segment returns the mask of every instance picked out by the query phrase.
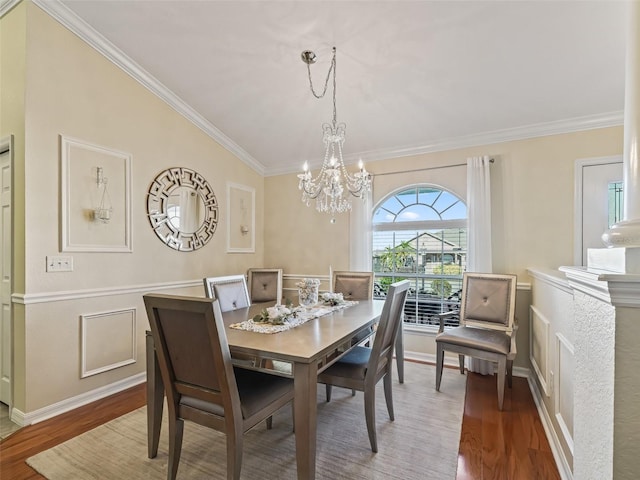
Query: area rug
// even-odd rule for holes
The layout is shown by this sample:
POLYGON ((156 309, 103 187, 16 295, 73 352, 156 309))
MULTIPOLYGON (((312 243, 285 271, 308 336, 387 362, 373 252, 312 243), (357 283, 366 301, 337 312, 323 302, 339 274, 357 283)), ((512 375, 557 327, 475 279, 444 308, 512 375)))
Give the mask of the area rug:
MULTIPOLYGON (((429 365, 405 362, 405 384, 400 384, 394 379, 393 389, 395 421, 389 421, 381 381, 376 392, 376 419, 379 452, 375 454, 371 451, 364 416, 363 393, 359 392, 352 398, 350 390, 334 388, 331 402, 326 404, 323 384, 318 389, 317 478, 330 480, 406 480, 455 480, 465 392, 465 378, 457 370, 445 369, 440 393, 434 390, 435 368, 429 365)), ((146 411, 144 407, 28 459, 27 463, 49 480, 91 479, 164 480, 167 475, 167 422, 163 423, 158 456, 154 459, 147 458, 146 411)), ((273 430, 266 430, 264 421, 245 435, 241 478, 249 480, 296 479, 295 445, 290 407, 284 407, 274 417, 273 430)), ((186 421, 178 479, 226 479, 225 436, 220 433, 186 421)))

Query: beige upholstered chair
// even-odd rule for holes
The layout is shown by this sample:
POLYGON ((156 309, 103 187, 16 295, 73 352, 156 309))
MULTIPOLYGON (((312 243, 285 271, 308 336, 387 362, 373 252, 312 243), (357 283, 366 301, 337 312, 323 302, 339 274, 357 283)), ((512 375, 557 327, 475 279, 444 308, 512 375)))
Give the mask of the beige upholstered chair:
POLYGON ((247 307, 251 304, 247 288, 247 284, 244 275, 230 275, 232 276, 214 277, 207 277, 203 279, 205 289, 205 293, 208 298, 216 299, 219 301, 221 311, 224 312, 241 308, 247 307))
POLYGON ((334 271, 332 281, 333 291, 337 293, 342 293, 345 300, 368 300, 372 298, 373 294, 373 272, 339 271, 334 271))
POLYGON ((498 406, 501 411, 503 407, 505 375, 511 388, 512 383, 512 367, 516 352, 516 339, 517 325, 515 319, 515 300, 517 280, 515 275, 503 274, 464 273, 460 310, 460 326, 444 330, 444 318, 459 312, 448 312, 440 315, 440 330, 436 338, 437 349, 436 390, 440 388, 444 357, 444 351, 459 353, 460 372, 464 374, 464 355, 497 363, 498 406))
POLYGON ((247 281, 251 303, 271 302, 278 303, 282 302, 283 288, 283 270, 274 268, 250 268, 247 272, 247 281))
POLYGON ((243 434, 263 420, 267 420, 267 428, 271 428, 271 417, 281 407, 292 401, 294 395, 293 380, 233 366, 225 333, 219 302, 203 298, 160 295, 144 295, 144 301, 151 328, 160 371, 165 386, 169 424, 169 453, 167 478, 171 480, 176 478, 181 452, 184 424, 186 420, 226 433, 227 450, 227 479, 240 479, 243 449, 243 434))
POLYGON ((339 360, 324 371, 318 377, 318 382, 327 384, 327 401, 330 401, 332 385, 364 391, 364 403, 367 428, 372 451, 377 453, 377 445, 375 415, 375 393, 376 385, 380 379, 384 379, 384 388, 385 398, 390 419, 394 421, 394 416, 392 396, 392 366, 393 350, 398 330, 398 324, 401 320, 403 308, 410 283, 406 280, 392 284, 389 288, 376 333, 372 348, 357 345, 339 360))

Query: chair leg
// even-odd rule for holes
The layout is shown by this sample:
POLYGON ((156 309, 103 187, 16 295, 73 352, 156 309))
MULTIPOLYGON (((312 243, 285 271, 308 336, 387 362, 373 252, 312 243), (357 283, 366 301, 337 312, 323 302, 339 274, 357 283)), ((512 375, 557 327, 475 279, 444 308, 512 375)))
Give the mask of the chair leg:
POLYGON ((443 368, 444 350, 440 344, 437 345, 436 366, 436 391, 440 391, 441 380, 443 368))
POLYGON ((169 447, 168 470, 168 480, 174 480, 176 477, 181 454, 181 450, 184 426, 184 421, 176 418, 170 418, 169 423, 169 447))
POLYGON ((465 373, 465 369, 464 365, 465 357, 464 355, 459 355, 459 363, 460 373, 463 374, 465 373))
POLYGON ((365 414, 366 422, 371 448, 374 453, 378 452, 376 432, 375 409, 375 384, 372 389, 365 388, 364 397, 365 414))
POLYGON ((270 416, 266 419, 266 426, 267 430, 271 430, 272 428, 273 418, 274 417, 270 416))
POLYGON ((332 389, 332 385, 328 384, 325 385, 326 389, 326 402, 330 402, 331 398, 332 389))
POLYGON ((513 364, 513 360, 507 360, 507 377, 508 387, 511 388, 512 388, 512 378, 513 364))
POLYGON ((503 408, 504 390, 505 383, 506 365, 506 357, 501 357, 498 361, 498 377, 497 381, 498 395, 498 407, 501 412, 503 408))
POLYGON ((240 478, 243 450, 243 434, 241 430, 239 432, 233 429, 227 432, 227 480, 239 480, 240 478))
POLYGON ((403 328, 403 318, 398 327, 398 333, 396 338, 395 347, 396 362, 397 366, 398 378, 400 384, 404 383, 404 351, 403 328))
POLYGON ((385 399, 390 420, 394 422, 394 413, 392 393, 392 382, 391 369, 389 369, 389 372, 384 376, 383 380, 385 399))

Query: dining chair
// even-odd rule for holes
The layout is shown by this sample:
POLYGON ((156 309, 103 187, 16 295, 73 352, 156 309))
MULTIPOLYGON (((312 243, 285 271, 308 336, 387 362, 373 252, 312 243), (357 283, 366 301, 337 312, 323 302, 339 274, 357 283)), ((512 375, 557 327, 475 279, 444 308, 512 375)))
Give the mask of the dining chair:
POLYGON ((207 277, 203 279, 205 289, 205 293, 208 298, 219 300, 221 312, 224 312, 250 306, 251 302, 249 296, 246 280, 244 275, 229 275, 231 276, 211 277, 207 277))
POLYGON ((226 434, 227 464, 227 479, 234 480, 240 479, 243 450, 243 434, 265 419, 269 430, 272 425, 272 415, 283 406, 291 402, 294 396, 293 380, 233 366, 225 332, 219 301, 196 297, 147 294, 143 296, 167 399, 169 427, 169 437, 168 480, 175 480, 180 459, 185 419, 226 434))
POLYGON ((515 316, 515 299, 517 283, 517 276, 508 274, 470 273, 466 272, 463 276, 460 310, 440 314, 440 327, 436 339, 437 350, 436 373, 436 391, 440 390, 445 351, 458 353, 460 372, 464 374, 464 355, 497 363, 497 374, 498 404, 499 410, 503 410, 505 375, 508 380, 508 386, 512 387, 512 373, 513 361, 516 355, 516 342, 517 324, 515 316), (460 326, 444 330, 444 319, 459 314, 460 326))
POLYGON ((353 389, 364 392, 364 403, 366 423, 372 452, 378 452, 376 432, 375 411, 375 390, 378 382, 383 378, 385 399, 390 420, 394 421, 394 414, 392 396, 392 367, 393 351, 406 297, 410 284, 409 279, 391 284, 388 291, 378 325, 372 347, 356 346, 336 362, 318 375, 318 382, 326 384, 327 403, 331 398, 331 386, 337 386, 353 389))
POLYGON ((272 302, 281 303, 283 294, 283 270, 276 268, 249 268, 247 272, 247 281, 250 299, 251 303, 272 302))
MULTIPOLYGON (((368 300, 373 298, 374 284, 374 276, 373 272, 359 271, 334 271, 332 281, 333 291, 343 293, 344 298, 348 300, 368 300)), ((397 343, 395 348, 396 362, 399 383, 404 383, 404 355, 403 332, 403 321, 398 324, 399 329, 397 343)), ((372 332, 364 332, 356 337, 352 343, 356 344, 361 342, 366 338, 370 336, 372 332)))
POLYGON ((370 300, 373 296, 373 272, 357 271, 334 271, 332 278, 333 293, 342 293, 345 300, 370 300))

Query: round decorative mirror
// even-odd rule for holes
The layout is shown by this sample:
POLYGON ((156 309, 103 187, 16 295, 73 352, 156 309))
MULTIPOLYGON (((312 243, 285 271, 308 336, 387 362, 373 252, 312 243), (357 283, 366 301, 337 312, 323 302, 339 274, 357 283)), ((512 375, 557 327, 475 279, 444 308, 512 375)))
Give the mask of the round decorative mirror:
POLYGON ((191 169, 177 167, 162 171, 154 180, 151 185, 147 196, 147 214, 152 227, 157 235, 167 246, 180 251, 192 251, 202 247, 211 239, 217 227, 218 217, 218 204, 214 193, 208 182, 199 174, 191 169))

